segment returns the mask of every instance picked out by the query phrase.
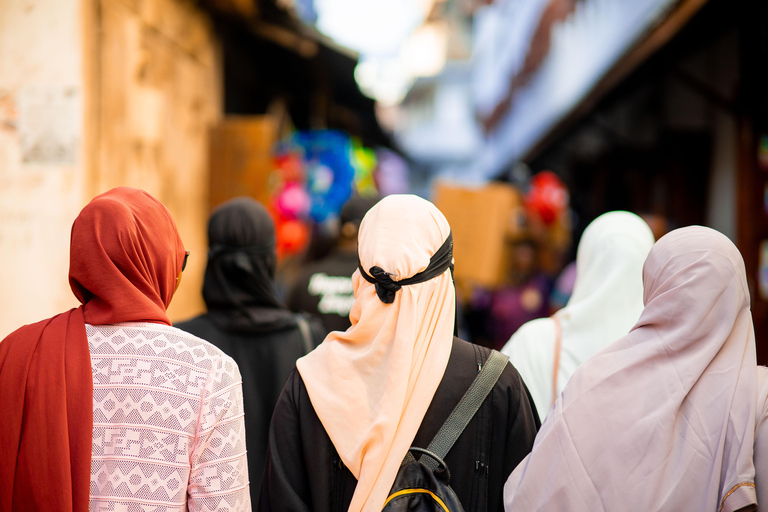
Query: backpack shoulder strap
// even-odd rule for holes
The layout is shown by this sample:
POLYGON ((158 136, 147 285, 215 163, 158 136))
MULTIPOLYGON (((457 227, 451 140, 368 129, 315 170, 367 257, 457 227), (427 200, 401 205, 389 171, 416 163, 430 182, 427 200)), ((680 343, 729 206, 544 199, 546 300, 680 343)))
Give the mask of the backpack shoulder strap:
MULTIPOLYGON (((441 458, 445 457, 473 417, 495 385, 507 364, 509 357, 493 349, 488 359, 464 395, 444 423, 427 448, 427 450, 436 454, 441 458)), ((433 470, 437 468, 438 462, 429 457, 423 457, 419 460, 433 470)))
POLYGON ((309 324, 305 318, 300 314, 296 314, 295 319, 301 335, 305 355, 310 353, 312 351, 313 347, 312 337, 309 324))

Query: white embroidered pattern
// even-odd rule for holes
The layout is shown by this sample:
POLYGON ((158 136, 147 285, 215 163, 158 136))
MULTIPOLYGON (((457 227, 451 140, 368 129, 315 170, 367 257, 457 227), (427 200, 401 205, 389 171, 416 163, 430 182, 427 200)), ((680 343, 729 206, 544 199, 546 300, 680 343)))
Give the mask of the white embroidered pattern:
POLYGON ((92 363, 94 416, 90 495, 90 510, 119 512, 243 511, 251 511, 247 470, 241 377, 236 363, 211 344, 173 327, 148 323, 123 323, 114 325, 86 326, 92 363))

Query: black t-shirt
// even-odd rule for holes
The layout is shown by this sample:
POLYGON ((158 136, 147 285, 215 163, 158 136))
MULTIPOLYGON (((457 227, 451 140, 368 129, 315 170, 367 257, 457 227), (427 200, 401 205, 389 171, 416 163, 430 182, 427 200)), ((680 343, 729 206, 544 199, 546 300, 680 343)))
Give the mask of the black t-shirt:
POLYGON ((358 258, 356 252, 334 252, 326 258, 308 266, 301 274, 292 288, 287 301, 288 308, 295 312, 306 312, 319 318, 327 332, 336 331, 344 331, 351 326, 349 315, 354 299, 351 276, 358 267, 358 258))

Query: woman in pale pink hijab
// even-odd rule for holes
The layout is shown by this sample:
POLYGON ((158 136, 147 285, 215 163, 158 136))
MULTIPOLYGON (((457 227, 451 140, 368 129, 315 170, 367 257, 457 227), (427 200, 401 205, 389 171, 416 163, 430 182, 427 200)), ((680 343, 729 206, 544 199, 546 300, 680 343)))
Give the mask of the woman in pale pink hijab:
POLYGON ((658 241, 651 250, 643 269, 644 309, 634 329, 579 367, 553 406, 537 438, 532 452, 515 470, 505 485, 504 496, 506 511, 720 511, 753 510, 756 503, 753 457, 756 385, 755 342, 744 265, 738 250, 725 236, 709 228, 695 226, 675 230, 658 241))
POLYGON ((756 417, 754 449, 755 481, 758 503, 762 503, 765 505, 760 510, 768 510, 768 368, 764 366, 758 366, 757 371, 757 386, 756 417))
MULTIPOLYGON (((411 446, 426 447, 488 359, 491 350, 454 338, 455 294, 451 272, 453 243, 450 228, 443 214, 430 202, 413 195, 394 195, 384 198, 366 214, 359 229, 359 269, 352 275, 355 299, 350 315, 351 326, 346 332, 332 331, 321 345, 298 362, 279 399, 271 423, 268 453, 258 510, 265 511, 381 511, 403 459, 411 446)), ((510 472, 529 452, 538 427, 538 418, 528 392, 513 366, 507 363, 496 385, 444 459, 451 473, 451 485, 466 510, 502 511, 502 488, 510 472)))

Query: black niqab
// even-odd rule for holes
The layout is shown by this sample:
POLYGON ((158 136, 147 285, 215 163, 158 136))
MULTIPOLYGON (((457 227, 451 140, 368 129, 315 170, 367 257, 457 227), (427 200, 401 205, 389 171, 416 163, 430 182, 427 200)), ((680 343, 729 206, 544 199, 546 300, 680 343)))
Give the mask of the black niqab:
POLYGON ((238 332, 254 332, 271 331, 295 325, 294 317, 279 300, 274 282, 276 265, 275 230, 271 217, 263 206, 251 198, 242 197, 230 200, 215 209, 210 218, 208 228, 209 252, 203 287, 203 297, 212 320, 223 329, 238 332))

